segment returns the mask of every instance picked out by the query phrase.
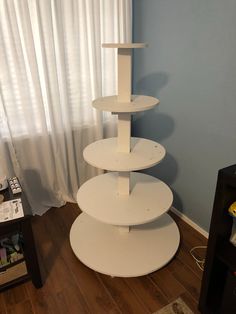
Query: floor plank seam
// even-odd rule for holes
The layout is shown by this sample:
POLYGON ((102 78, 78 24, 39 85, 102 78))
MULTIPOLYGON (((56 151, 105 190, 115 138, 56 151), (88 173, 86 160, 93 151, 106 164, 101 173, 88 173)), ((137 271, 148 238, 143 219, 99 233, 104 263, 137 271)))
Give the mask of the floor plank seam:
POLYGON ((116 306, 117 308, 120 312, 120 314, 123 314, 121 308, 120 310, 119 304, 117 304, 116 300, 115 300, 107 287, 104 283, 101 277, 100 278, 100 274, 95 272, 95 274, 98 280, 105 290, 109 297, 113 302, 116 306))

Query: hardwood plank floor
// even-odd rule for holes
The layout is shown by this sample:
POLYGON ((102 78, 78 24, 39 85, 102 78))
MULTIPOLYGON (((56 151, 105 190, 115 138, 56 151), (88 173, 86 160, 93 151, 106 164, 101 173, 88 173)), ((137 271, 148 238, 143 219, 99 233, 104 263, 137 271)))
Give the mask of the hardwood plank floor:
POLYGON ((94 272, 85 266, 74 256, 69 243, 69 233, 71 225, 80 212, 76 204, 68 204, 63 207, 50 209, 44 216, 33 218, 33 228, 42 272, 44 280, 44 286, 40 289, 36 290, 30 281, 8 290, 0 294, 0 314, 60 314, 64 313, 75 314, 86 313, 99 314, 107 313, 142 314, 155 312, 180 296, 192 310, 195 313, 199 313, 197 309, 202 273, 195 263, 189 252, 193 246, 206 245, 207 241, 204 237, 172 213, 171 214, 179 226, 181 235, 181 243, 175 258, 166 266, 160 270, 146 276, 135 278, 114 278, 94 272))

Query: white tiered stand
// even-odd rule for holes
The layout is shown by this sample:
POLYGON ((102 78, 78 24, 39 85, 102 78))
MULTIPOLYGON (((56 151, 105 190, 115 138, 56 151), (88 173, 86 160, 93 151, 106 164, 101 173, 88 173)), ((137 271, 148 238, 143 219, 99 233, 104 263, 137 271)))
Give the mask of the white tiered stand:
POLYGON ((131 113, 152 109, 159 103, 158 99, 148 96, 131 95, 131 68, 132 48, 144 48, 147 44, 137 43, 131 44, 102 44, 106 48, 118 48, 118 96, 101 97, 93 102, 93 106, 99 110, 108 111, 118 114, 118 134, 117 138, 104 139, 93 143, 86 147, 84 151, 84 158, 90 165, 110 171, 89 180, 81 186, 77 194, 77 202, 83 212, 73 223, 70 234, 70 241, 72 249, 79 260, 92 269, 104 274, 121 277, 132 277, 145 275, 159 269, 168 263, 176 252, 180 239, 178 227, 167 213, 172 204, 173 198, 172 192, 166 184, 154 177, 142 173, 132 172, 138 170, 149 168, 160 162, 165 157, 165 149, 159 144, 150 140, 130 137, 131 123, 131 113))

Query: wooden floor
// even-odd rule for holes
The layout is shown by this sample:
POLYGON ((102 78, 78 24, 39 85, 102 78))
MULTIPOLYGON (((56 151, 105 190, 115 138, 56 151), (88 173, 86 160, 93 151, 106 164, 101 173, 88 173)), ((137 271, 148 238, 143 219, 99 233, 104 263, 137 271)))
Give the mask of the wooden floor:
POLYGON ((202 273, 196 265, 188 251, 194 246, 206 244, 206 239, 177 217, 172 215, 180 228, 181 238, 181 244, 176 256, 166 267, 147 276, 135 278, 114 278, 94 272, 79 262, 71 250, 69 240, 69 232, 71 225, 80 212, 76 204, 68 204, 61 208, 51 208, 43 217, 33 217, 33 228, 43 274, 45 281, 43 288, 36 290, 30 281, 26 283, 1 293, 0 298, 0 314, 27 314, 31 313, 38 314, 62 314, 69 313, 73 314, 88 313, 96 314, 103 313, 122 313, 126 314, 133 313, 138 314, 153 313, 175 299, 180 296, 194 313, 198 313, 197 309, 202 273))

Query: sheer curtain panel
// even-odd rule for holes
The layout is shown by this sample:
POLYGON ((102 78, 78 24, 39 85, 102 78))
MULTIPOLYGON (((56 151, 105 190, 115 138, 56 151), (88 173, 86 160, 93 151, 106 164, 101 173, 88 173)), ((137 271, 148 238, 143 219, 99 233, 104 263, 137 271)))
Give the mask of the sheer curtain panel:
POLYGON ((10 0, 0 0, 0 7, 0 159, 1 172, 5 172, 7 176, 17 175, 20 180, 35 213, 41 214, 53 206, 61 206, 67 201, 75 201, 76 195, 79 185, 92 176, 96 175, 98 170, 87 165, 83 160, 82 153, 85 146, 103 137, 114 136, 116 132, 113 115, 96 111, 91 105, 92 100, 98 97, 116 94, 116 74, 115 53, 114 49, 104 49, 100 47, 103 42, 131 42, 131 15, 132 9, 131 0, 10 0))

